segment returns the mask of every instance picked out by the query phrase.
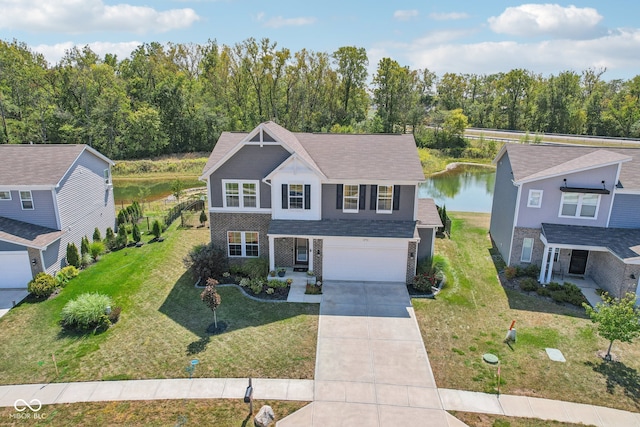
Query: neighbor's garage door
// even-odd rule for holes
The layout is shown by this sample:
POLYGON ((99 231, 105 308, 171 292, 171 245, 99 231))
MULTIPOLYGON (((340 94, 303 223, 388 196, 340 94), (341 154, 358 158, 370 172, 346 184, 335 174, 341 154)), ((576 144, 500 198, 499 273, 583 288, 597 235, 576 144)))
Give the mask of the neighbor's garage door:
POLYGON ((407 240, 395 239, 369 238, 325 238, 323 244, 323 256, 322 275, 324 280, 380 281, 394 281, 405 282, 408 244, 407 240))
POLYGON ((27 251, 16 251, 6 252, 0 251, 0 288, 26 288, 28 283, 32 278, 32 276, 29 259, 27 251))

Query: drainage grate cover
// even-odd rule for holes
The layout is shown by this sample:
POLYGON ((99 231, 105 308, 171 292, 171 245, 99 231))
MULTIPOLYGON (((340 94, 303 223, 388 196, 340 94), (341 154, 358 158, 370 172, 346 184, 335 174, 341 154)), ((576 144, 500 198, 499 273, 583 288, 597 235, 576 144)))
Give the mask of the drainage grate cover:
POLYGON ((549 358, 553 361, 562 362, 566 362, 566 360, 560 350, 551 348, 545 348, 545 350, 549 358))

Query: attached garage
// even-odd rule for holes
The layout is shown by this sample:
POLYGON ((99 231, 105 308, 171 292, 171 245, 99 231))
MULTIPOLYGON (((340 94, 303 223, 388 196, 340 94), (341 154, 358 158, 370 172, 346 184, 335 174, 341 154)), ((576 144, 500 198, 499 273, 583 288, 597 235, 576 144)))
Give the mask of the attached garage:
POLYGON ((359 238, 332 237, 325 238, 323 243, 322 274, 324 280, 373 281, 383 281, 406 282, 406 276, 408 249, 408 243, 407 239, 381 238, 359 238))
POLYGON ((0 289, 15 288, 26 288, 28 283, 32 278, 31 268, 29 258, 27 251, 0 251, 0 289))

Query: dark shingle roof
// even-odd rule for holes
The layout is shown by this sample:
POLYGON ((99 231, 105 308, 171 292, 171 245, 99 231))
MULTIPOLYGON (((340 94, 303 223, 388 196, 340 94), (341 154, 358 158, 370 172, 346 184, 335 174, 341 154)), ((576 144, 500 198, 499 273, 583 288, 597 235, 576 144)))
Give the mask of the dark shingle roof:
POLYGON ((595 147, 581 146, 566 146, 535 144, 506 144, 505 148, 509 156, 515 181, 525 180, 529 178, 543 178, 552 174, 567 172, 581 168, 590 168, 623 160, 628 157, 632 160, 622 163, 620 181, 625 189, 640 189, 640 148, 595 147))
POLYGON ((311 221, 297 220, 272 220, 269 227, 268 234, 272 235, 311 236, 327 236, 360 237, 403 238, 413 238, 416 226, 416 221, 391 221, 369 220, 334 220, 326 219, 324 220, 311 221))
POLYGON ((603 247, 608 249, 623 260, 636 258, 640 258, 640 229, 610 228, 542 223, 542 233, 549 244, 561 244, 591 247, 603 247))
POLYGON ((3 217, 0 217, 0 240, 25 246, 42 249, 54 242, 64 235, 67 231, 60 231, 3 217))
MULTIPOLYGON (((425 179, 413 135, 385 134, 332 134, 310 133, 293 133, 272 122, 263 123, 265 130, 286 144, 313 167, 317 167, 328 179, 346 179, 404 181, 421 181, 425 179)), ((209 158, 203 172, 207 173, 250 134, 223 132, 220 137, 209 158)))
MULTIPOLYGON (((25 185, 30 186, 56 186, 83 151, 90 148, 86 145, 64 144, 38 144, 30 145, 0 144, 0 159, 2 163, 0 167, 0 185, 11 186, 25 185)), ((99 156, 103 155, 91 150, 99 156)), ((107 162, 112 162, 104 157, 107 162)))

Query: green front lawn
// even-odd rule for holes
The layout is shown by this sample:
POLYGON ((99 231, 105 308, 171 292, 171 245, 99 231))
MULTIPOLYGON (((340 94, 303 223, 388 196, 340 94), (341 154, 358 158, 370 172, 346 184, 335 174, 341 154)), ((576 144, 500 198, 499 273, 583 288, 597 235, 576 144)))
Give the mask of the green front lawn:
POLYGON ((186 377, 185 368, 194 357, 200 360, 193 376, 210 377, 312 378, 315 364, 318 306, 309 304, 261 303, 245 298, 236 288, 219 288, 223 303, 218 310, 218 320, 228 323, 228 329, 220 335, 210 336, 204 332, 213 320, 213 314, 199 298, 200 289, 196 289, 182 262, 189 248, 210 238, 208 229, 177 230, 175 223, 165 235, 165 242, 145 244, 141 249, 134 247, 108 254, 71 281, 58 297, 45 301, 27 301, 12 310, 0 320, 0 380, 2 384, 124 379, 169 378, 186 377), (104 333, 80 335, 65 333, 59 325, 60 311, 66 302, 84 292, 100 292, 110 295, 122 311, 119 322, 104 333), (60 375, 56 374, 53 358, 57 361, 60 375))
POLYGON ((532 396, 600 405, 634 411, 640 410, 640 341, 629 345, 615 341, 613 351, 620 361, 607 364, 596 355, 599 350, 606 350, 608 343, 597 335, 594 326, 586 316, 582 308, 566 307, 512 290, 505 290, 498 282, 496 264, 501 268, 500 258, 492 247, 488 232, 489 214, 449 213, 454 218, 451 239, 437 239, 436 252, 445 255, 449 260, 451 270, 446 287, 434 300, 413 300, 414 307, 438 387, 496 393, 497 368, 482 361, 483 353, 493 353, 499 357, 501 366, 501 393, 532 396), (517 341, 511 350, 503 341, 512 320, 516 320, 517 341), (551 361, 544 352, 547 347, 560 349, 568 361, 564 363, 551 361))

